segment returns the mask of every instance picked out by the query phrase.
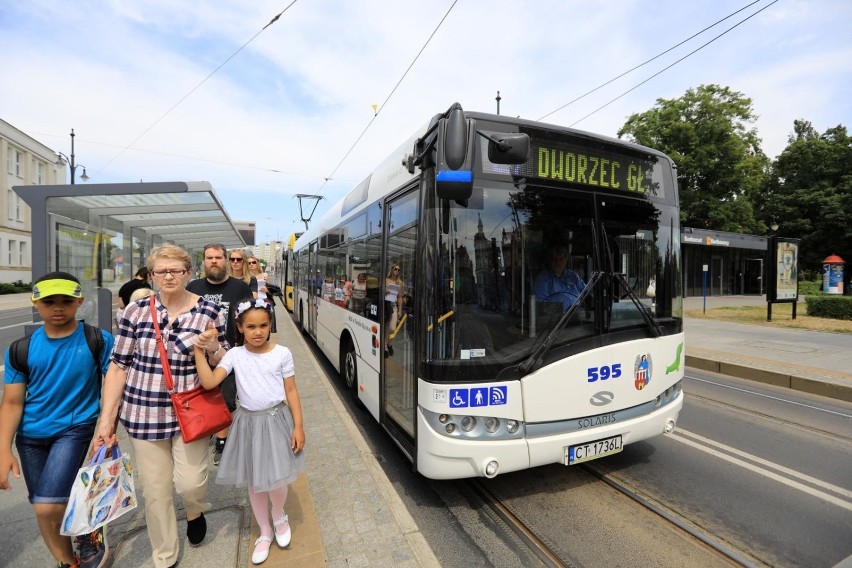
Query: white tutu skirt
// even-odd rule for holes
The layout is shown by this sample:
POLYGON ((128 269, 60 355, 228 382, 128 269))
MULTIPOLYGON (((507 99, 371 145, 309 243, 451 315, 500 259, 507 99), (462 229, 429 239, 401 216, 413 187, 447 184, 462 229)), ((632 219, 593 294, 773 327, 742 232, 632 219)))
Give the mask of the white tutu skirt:
POLYGON ((236 411, 218 469, 216 484, 233 485, 240 487, 248 487, 257 492, 271 491, 286 486, 295 481, 299 474, 305 470, 304 451, 294 455, 291 445, 294 423, 291 411, 284 402, 274 407, 259 411, 248 411, 241 407, 236 411))

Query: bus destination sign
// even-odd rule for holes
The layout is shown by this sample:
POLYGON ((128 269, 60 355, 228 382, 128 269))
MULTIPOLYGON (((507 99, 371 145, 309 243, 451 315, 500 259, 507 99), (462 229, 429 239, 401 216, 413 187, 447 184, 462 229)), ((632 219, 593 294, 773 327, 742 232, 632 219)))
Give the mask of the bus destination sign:
POLYGON ((662 172, 654 155, 617 151, 618 148, 607 148, 599 144, 584 144, 582 140, 573 141, 569 143, 548 139, 543 139, 532 136, 529 159, 525 164, 514 166, 504 166, 488 163, 487 158, 483 159, 484 171, 491 173, 508 173, 512 175, 551 180, 606 190, 614 190, 635 192, 663 197, 662 172))
POLYGON ((542 145, 531 147, 531 160, 535 177, 568 182, 608 189, 648 193, 650 187, 652 167, 648 161, 616 155, 605 152, 595 152, 590 149, 568 149, 542 145))

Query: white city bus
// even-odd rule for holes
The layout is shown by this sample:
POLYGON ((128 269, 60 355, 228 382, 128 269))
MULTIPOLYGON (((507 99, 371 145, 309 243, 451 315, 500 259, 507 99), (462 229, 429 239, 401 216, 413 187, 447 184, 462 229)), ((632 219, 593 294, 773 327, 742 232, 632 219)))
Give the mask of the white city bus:
POLYGON ((340 372, 351 392, 385 428, 423 476, 436 479, 489 476, 551 463, 575 464, 621 451, 624 445, 672 431, 683 403, 681 385, 684 369, 679 210, 674 166, 668 157, 652 149, 563 127, 495 115, 466 112, 457 104, 435 117, 297 240, 294 318, 340 372), (581 281, 570 294, 558 288, 550 294, 542 283, 558 269, 548 265, 547 250, 561 252, 581 281))

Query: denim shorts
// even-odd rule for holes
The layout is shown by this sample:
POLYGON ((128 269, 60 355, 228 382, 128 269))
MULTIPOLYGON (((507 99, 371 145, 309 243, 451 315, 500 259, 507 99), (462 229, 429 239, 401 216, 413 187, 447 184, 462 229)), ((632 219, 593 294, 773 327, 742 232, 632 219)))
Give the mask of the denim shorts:
POLYGON ((28 490, 29 503, 67 503, 74 480, 85 459, 90 444, 94 436, 95 424, 86 424, 74 426, 52 438, 30 438, 18 435, 15 442, 19 457, 22 471, 28 490))

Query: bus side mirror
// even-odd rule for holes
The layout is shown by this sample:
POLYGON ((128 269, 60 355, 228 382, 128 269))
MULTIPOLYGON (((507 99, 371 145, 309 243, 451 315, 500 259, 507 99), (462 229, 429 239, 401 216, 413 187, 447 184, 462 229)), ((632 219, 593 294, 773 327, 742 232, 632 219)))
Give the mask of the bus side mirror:
POLYGON ((462 201, 469 199, 472 194, 473 180, 472 163, 474 152, 473 142, 475 127, 475 121, 467 119, 460 104, 455 102, 446 113, 446 117, 439 120, 437 126, 437 149, 435 178, 436 194, 439 199, 462 201))
MULTIPOLYGON (((489 139, 488 148, 488 160, 495 164, 506 164, 510 165, 523 164, 527 162, 530 148, 530 139, 528 134, 522 133, 500 133, 499 135, 485 136, 489 139)), ((480 135, 484 134, 478 131, 480 135)))

